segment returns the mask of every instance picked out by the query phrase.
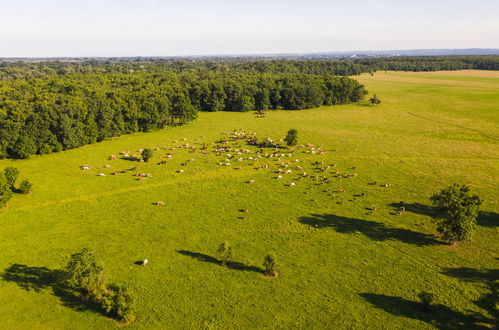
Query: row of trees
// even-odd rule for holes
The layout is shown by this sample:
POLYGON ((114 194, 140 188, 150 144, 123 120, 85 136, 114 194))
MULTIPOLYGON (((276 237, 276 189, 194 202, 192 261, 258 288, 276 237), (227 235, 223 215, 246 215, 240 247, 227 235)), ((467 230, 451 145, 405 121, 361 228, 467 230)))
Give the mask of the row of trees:
POLYGON ((0 208, 2 208, 11 198, 14 193, 28 194, 31 192, 32 184, 27 180, 22 181, 18 188, 16 186, 16 182, 19 176, 20 172, 17 168, 13 167, 8 167, 1 171, 0 172, 0 208))
POLYGON ((350 78, 342 77, 295 74, 212 73, 184 73, 139 71, 127 73, 99 73, 89 72, 55 75, 43 78, 16 79, 8 81, 0 81, 0 157, 26 158, 34 154, 46 154, 97 142, 112 137, 139 131, 144 131, 182 124, 197 118, 197 111, 242 111, 274 109, 301 109, 360 101, 367 93, 362 85, 350 78))
POLYGON ((350 76, 381 70, 415 71, 459 70, 466 69, 499 70, 499 55, 487 55, 485 56, 424 56, 353 58, 294 59, 256 58, 249 57, 241 58, 185 59, 145 58, 76 59, 61 61, 54 60, 44 61, 4 61, 0 61, 0 80, 8 80, 38 78, 47 78, 57 75, 62 76, 74 74, 86 74, 90 73, 99 74, 148 72, 162 75, 166 73, 189 73, 196 74, 217 73, 232 74, 236 73, 269 74, 300 74, 350 76))

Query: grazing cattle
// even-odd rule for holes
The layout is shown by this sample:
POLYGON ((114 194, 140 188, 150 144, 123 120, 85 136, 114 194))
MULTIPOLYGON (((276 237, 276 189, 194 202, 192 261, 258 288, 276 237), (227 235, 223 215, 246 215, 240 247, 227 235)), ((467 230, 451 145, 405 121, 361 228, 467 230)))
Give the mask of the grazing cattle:
POLYGON ((184 170, 178 170, 177 173, 184 173, 184 170))
POLYGON ((247 182, 251 184, 252 184, 256 182, 256 180, 254 179, 252 179, 247 182))
POLYGON ((105 168, 109 168, 112 166, 105 164, 107 165, 102 166, 105 168))
POLYGON ((159 201, 155 204, 159 206, 164 206, 165 204, 165 202, 161 201, 159 201))
POLYGON ((277 178, 277 179, 281 179, 282 177, 282 175, 278 175, 277 178))
POLYGON ((401 213, 405 211, 405 207, 404 206, 400 206, 399 210, 401 213))
POLYGON ((87 165, 83 165, 81 168, 83 169, 81 170, 89 170, 90 168, 91 167, 87 165))
POLYGON ((290 186, 296 186, 296 185, 293 181, 292 183, 291 181, 290 186))
POLYGON ((118 158, 114 155, 111 155, 109 159, 110 160, 114 161, 115 160, 118 158))
POLYGON ((99 176, 103 177, 106 176, 104 173, 100 173, 99 176))
POLYGON ((148 262, 148 259, 144 259, 141 264, 144 266, 147 264, 148 264, 149 260, 148 262))

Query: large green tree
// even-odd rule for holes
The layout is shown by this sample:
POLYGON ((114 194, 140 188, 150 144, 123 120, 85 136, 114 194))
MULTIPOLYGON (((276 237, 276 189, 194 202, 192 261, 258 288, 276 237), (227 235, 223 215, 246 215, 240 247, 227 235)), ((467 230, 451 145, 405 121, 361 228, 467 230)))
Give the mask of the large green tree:
POLYGON ((435 217, 439 220, 438 231, 442 234, 444 239, 450 243, 470 240, 477 224, 477 219, 482 201, 477 195, 472 195, 469 186, 454 184, 433 195, 430 199, 436 212, 435 217))

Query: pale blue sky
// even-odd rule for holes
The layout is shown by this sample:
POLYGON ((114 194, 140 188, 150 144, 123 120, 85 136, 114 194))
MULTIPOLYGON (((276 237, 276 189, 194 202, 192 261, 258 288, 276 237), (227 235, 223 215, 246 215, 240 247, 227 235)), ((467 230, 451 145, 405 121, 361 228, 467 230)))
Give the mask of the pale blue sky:
POLYGON ((21 56, 163 56, 178 55, 307 52, 354 50, 405 49, 426 48, 499 48, 499 0, 310 0, 306 1, 292 0, 215 0, 209 1, 191 0, 0 0, 0 57, 21 56))

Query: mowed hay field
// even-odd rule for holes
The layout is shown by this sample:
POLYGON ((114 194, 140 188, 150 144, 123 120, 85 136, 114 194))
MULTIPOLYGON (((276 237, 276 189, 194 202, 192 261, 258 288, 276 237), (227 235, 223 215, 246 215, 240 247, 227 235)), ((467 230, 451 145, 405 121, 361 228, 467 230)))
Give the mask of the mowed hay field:
POLYGON ((499 266, 499 112, 499 72, 465 71, 425 73, 382 72, 357 78, 382 99, 382 106, 348 105, 300 111, 274 111, 259 119, 252 113, 200 113, 197 121, 184 126, 147 133, 130 135, 73 150, 29 159, 0 161, 0 168, 13 165, 21 170, 19 182, 27 177, 35 184, 31 196, 16 195, 0 213, 0 329, 52 328, 59 329, 115 328, 119 325, 95 308, 63 293, 54 284, 53 275, 66 264, 68 256, 84 247, 92 249, 113 281, 126 281, 136 296, 137 321, 127 327, 148 329, 237 328, 354 328, 363 329, 492 328, 495 323, 492 307, 488 303, 499 266), (453 183, 468 184, 484 201, 474 241, 451 247, 441 243, 427 207, 431 194, 453 183), (243 140, 228 144, 252 151, 226 161, 226 153, 216 156, 212 142, 230 138, 232 130, 255 132, 260 139, 269 136, 278 141, 292 127, 299 131, 299 144, 311 144, 315 147, 297 147, 290 158, 286 149, 279 150, 287 156, 254 160, 256 148, 245 144, 243 140), (121 159, 109 161, 108 156, 147 147, 159 148, 150 164, 121 159), (234 247, 234 265, 227 269, 217 264, 217 246, 225 240, 234 247), (272 252, 278 264, 279 279, 270 279, 261 274, 263 257, 272 252), (424 290, 436 294, 433 314, 419 312, 417 295, 424 290), (277 180, 278 170, 285 161, 292 172, 277 180), (406 212, 397 216, 399 201, 405 201, 406 212), (133 175, 139 172, 153 175, 140 181, 133 175), (110 172, 137 167, 135 171, 114 175, 110 172), (136 260, 149 259, 148 266, 136 266, 136 260), (201 151, 201 143, 208 143, 208 154, 201 151), (321 146, 327 153, 311 153, 321 146), (91 165, 91 170, 81 171, 81 165, 91 165), (187 144, 198 149, 175 148, 187 144), (166 206, 154 205, 163 200, 166 206), (270 168, 254 169, 268 164, 270 168))

